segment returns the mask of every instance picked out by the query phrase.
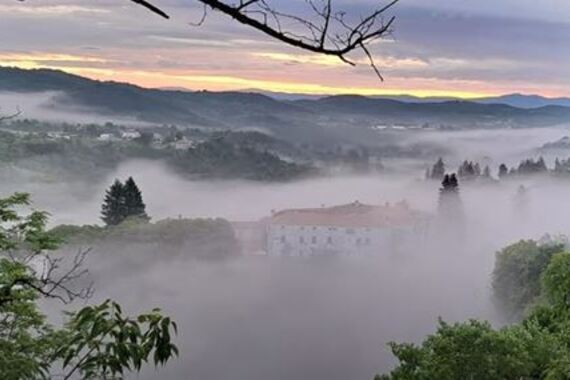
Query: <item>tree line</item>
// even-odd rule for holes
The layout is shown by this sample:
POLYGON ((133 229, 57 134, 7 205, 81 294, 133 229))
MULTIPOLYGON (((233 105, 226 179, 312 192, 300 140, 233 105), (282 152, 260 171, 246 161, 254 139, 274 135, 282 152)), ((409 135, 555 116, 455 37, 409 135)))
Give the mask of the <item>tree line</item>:
MULTIPOLYGON (((562 159, 556 158, 553 169, 548 167, 543 157, 541 156, 535 159, 531 158, 522 160, 519 164, 510 168, 504 163, 499 164, 495 177, 493 175, 489 165, 482 166, 479 162, 466 160, 461 163, 457 170, 457 177, 463 181, 480 180, 490 180, 505 179, 518 176, 540 174, 570 175, 570 158, 566 159, 562 159)), ((425 179, 442 181, 448 167, 441 156, 432 166, 426 169, 425 179)))

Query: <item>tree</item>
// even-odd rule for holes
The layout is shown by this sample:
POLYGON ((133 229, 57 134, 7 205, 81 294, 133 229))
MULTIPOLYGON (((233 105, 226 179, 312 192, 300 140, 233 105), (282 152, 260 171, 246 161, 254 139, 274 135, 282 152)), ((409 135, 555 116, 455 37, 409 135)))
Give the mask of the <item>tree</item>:
POLYGON ((490 179, 491 177, 491 171, 489 166, 487 164, 484 168, 482 176, 485 178, 490 179))
POLYGON ((115 226, 121 223, 126 217, 126 207, 124 193, 124 186, 117 178, 108 190, 107 189, 102 208, 102 219, 107 226, 115 226))
POLYGON ((457 177, 454 173, 445 175, 439 190, 438 209, 435 226, 438 237, 438 241, 442 244, 446 245, 455 244, 461 244, 465 232, 464 227, 464 217, 463 206, 460 195, 457 177))
POLYGON ((442 184, 439 193, 439 204, 440 212, 456 211, 455 209, 460 206, 459 189, 459 184, 455 173, 450 175, 446 174, 443 179, 442 184))
POLYGON ((442 158, 440 157, 433 166, 433 167, 431 171, 431 179, 438 180, 438 181, 443 179, 445 174, 445 164, 442 158))
POLYGON ((570 311, 570 253, 562 253, 558 251, 559 253, 552 256, 548 266, 542 275, 541 279, 545 295, 550 304, 554 305, 561 308, 566 311, 570 311))
MULTIPOLYGON (((394 7, 398 0, 390 0, 374 9, 366 15, 352 15, 342 9, 337 8, 332 0, 325 0, 321 1, 311 0, 306 0, 307 10, 313 14, 308 17, 301 12, 296 14, 274 6, 265 0, 240 0, 235 2, 216 0, 196 0, 204 6, 202 18, 194 25, 202 25, 207 17, 208 10, 220 12, 230 17, 237 22, 257 30, 264 34, 285 44, 311 52, 335 57, 352 66, 356 65, 356 61, 349 57, 350 53, 359 50, 367 59, 370 65, 380 79, 383 80, 379 70, 376 65, 370 48, 371 44, 378 40, 390 35, 395 18, 391 16, 386 19, 384 17, 389 10, 394 7)), ((145 0, 130 0, 165 18, 170 18, 164 10, 145 0)))
POLYGON ((59 378, 103 379, 118 378, 126 371, 139 371, 144 363, 151 361, 156 365, 162 365, 179 353, 171 338, 172 332, 176 333, 176 324, 167 317, 163 317, 158 309, 134 318, 125 316, 117 303, 107 301, 100 305, 84 307, 77 312, 68 314, 68 323, 61 327, 50 325, 38 307, 38 302, 49 298, 67 302, 80 298, 87 299, 89 293, 73 289, 74 281, 84 273, 81 267, 85 253, 78 253, 69 269, 62 271, 62 258, 53 257, 50 252, 58 248, 59 240, 45 230, 48 214, 32 210, 25 217, 18 213, 30 205, 29 195, 17 193, 7 198, 0 199, 0 372, 3 380, 17 380, 59 378))
POLYGON ((492 277, 492 286, 494 303, 509 321, 519 321, 533 304, 537 302, 541 289, 541 275, 549 263, 553 255, 564 250, 564 245, 555 243, 540 244, 532 240, 522 240, 504 248, 496 253, 495 265, 492 277))
POLYGON ((141 192, 132 177, 129 177, 124 184, 117 179, 106 192, 105 198, 102 207, 102 219, 107 226, 114 226, 118 225, 130 217, 136 218, 140 220, 147 221, 150 219, 146 213, 146 206, 143 201, 141 192))
MULTIPOLYGON (((497 379, 515 380, 524 379, 556 380, 567 379, 570 372, 570 353, 568 333, 570 329, 570 253, 556 253, 539 273, 541 280, 541 301, 521 323, 498 330, 493 329, 489 323, 472 320, 464 323, 450 324, 441 321, 435 334, 429 336, 419 345, 389 343, 392 351, 399 361, 399 365, 388 375, 376 376, 376 380, 417 380, 440 379, 445 380, 468 379, 476 380, 497 379)), ((525 270, 512 275, 526 277, 525 270)), ((522 278, 518 282, 524 282, 522 278)))
POLYGON ((511 380, 528 379, 533 369, 530 363, 529 352, 525 349, 530 340, 525 334, 517 334, 507 330, 494 330, 489 323, 472 320, 464 323, 448 324, 440 320, 436 333, 427 337, 421 345, 389 343, 390 348, 401 364, 388 375, 377 376, 376 380, 461 380, 459 379, 482 380, 494 379, 511 380))
POLYGON ((501 179, 505 178, 508 174, 508 170, 507 166, 504 163, 499 166, 498 177, 501 179))
POLYGON ((146 212, 146 206, 143 201, 142 194, 132 177, 129 177, 125 183, 122 189, 124 200, 124 206, 125 218, 134 217, 143 220, 150 220, 146 212))

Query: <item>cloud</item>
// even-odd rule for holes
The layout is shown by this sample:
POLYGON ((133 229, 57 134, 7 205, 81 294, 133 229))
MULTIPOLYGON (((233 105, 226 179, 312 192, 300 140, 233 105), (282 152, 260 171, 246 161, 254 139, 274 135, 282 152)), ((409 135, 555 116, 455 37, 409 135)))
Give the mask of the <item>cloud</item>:
POLYGON ((77 5, 40 5, 42 6, 27 4, 10 5, 2 4, 0 7, 0 14, 10 15, 17 14, 23 14, 34 17, 65 16, 81 13, 102 14, 106 14, 110 12, 108 9, 77 5))
MULTIPOLYGON (((3 19, 0 29, 3 40, 0 63, 30 68, 44 66, 80 73, 90 72, 91 76, 112 76, 117 80, 137 80, 140 85, 157 84, 162 79, 169 83, 175 78, 184 77, 185 81, 214 89, 265 84, 265 88, 314 91, 360 91, 364 93, 409 92, 462 94, 533 91, 548 95, 570 95, 570 66, 561 63, 570 60, 567 42, 570 37, 570 6, 562 1, 552 0, 536 8, 535 3, 527 0, 494 2, 487 0, 476 2, 449 0, 411 0, 399 3, 392 11, 397 17, 393 39, 381 41, 371 46, 376 62, 387 79, 385 84, 374 83, 375 77, 363 55, 356 52, 351 58, 360 64, 357 68, 349 67, 333 57, 321 56, 285 46, 257 31, 239 24, 218 13, 210 12, 204 25, 194 28, 190 24, 200 18, 202 10, 195 2, 170 1, 163 4, 174 19, 165 21, 134 5, 103 1, 89 7, 79 0, 47 1, 40 6, 26 3, 0 6, 3 19), (7 58, 5 54, 23 51, 36 55, 60 55, 49 60, 38 57, 19 59, 7 58), (153 81, 140 72, 155 74, 153 81), (86 45, 91 48, 86 58, 86 45), (72 60, 63 56, 78 57, 72 60)), ((354 15, 364 14, 377 4, 370 0, 338 1, 338 6, 354 15)), ((297 12, 308 12, 305 8, 296 3, 278 3, 297 12)))

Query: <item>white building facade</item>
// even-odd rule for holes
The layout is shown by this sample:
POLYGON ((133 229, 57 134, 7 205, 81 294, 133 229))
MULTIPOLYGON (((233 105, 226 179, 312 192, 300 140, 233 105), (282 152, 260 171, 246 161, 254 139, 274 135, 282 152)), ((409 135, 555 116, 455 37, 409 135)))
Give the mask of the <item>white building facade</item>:
POLYGON ((392 253, 406 248, 426 236, 429 220, 426 214, 412 210, 403 202, 393 206, 378 206, 366 205, 356 202, 346 205, 316 209, 307 209, 285 210, 273 214, 266 225, 267 254, 273 256, 284 256, 373 255, 388 251, 392 253))

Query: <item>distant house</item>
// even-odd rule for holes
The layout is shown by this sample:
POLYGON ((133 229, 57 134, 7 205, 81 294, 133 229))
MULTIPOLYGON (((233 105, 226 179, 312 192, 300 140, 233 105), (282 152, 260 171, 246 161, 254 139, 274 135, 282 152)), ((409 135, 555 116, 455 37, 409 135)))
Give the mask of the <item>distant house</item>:
POLYGON ((422 212, 410 209, 405 201, 392 206, 388 204, 382 206, 368 205, 357 202, 349 204, 331 207, 303 209, 291 209, 273 213, 266 223, 267 255, 278 256, 366 255, 382 254, 384 252, 393 253, 426 236, 430 216, 422 212))
POLYGON ((196 144, 194 141, 184 138, 174 142, 173 145, 174 149, 179 150, 186 150, 194 147, 196 144))
POLYGON ((131 140, 136 139, 141 137, 141 133, 137 131, 128 130, 121 133, 121 138, 125 140, 131 140))
POLYGON ((107 133, 103 133, 98 136, 97 140, 102 141, 114 141, 118 139, 112 134, 108 133, 107 133))

